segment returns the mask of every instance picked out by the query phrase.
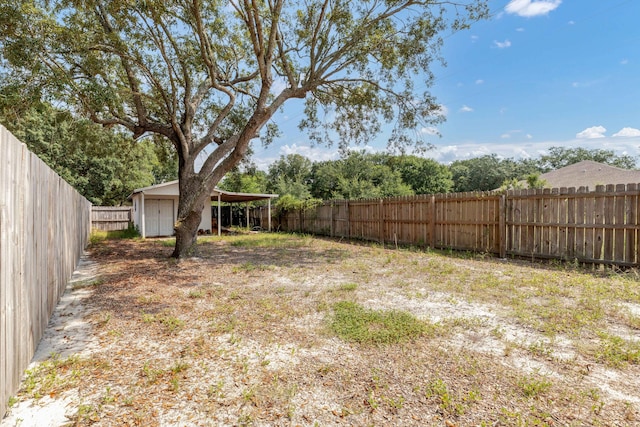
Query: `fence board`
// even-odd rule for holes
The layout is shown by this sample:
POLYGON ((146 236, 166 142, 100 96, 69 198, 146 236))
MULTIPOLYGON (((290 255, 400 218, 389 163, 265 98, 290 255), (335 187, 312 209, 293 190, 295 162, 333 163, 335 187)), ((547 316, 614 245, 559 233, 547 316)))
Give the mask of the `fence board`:
POLYGON ((599 184, 596 188, 596 193, 594 213, 594 220, 595 228, 594 226, 593 259, 598 260, 602 259, 603 249, 604 230, 603 226, 605 221, 605 186, 599 184))
MULTIPOLYGON (((634 194, 628 194, 625 199, 625 222, 634 228, 627 229, 625 239, 625 262, 632 263, 638 263, 639 261, 636 256, 637 252, 636 248, 638 235, 637 237, 637 210, 638 196, 634 194)), ((634 193, 637 189, 637 184, 628 184, 626 189, 628 193, 634 193)))
POLYGON ((572 260, 575 258, 577 238, 576 227, 576 199, 574 196, 576 192, 576 188, 570 188, 566 191, 568 195, 567 200, 567 221, 565 250, 567 259, 572 260))
POLYGON ((575 259, 582 262, 627 265, 637 265, 640 260, 639 229, 640 217, 640 188, 636 183, 625 186, 610 187, 598 186, 593 193, 587 187, 534 190, 514 190, 502 195, 494 193, 468 193, 427 195, 378 199, 328 202, 306 213, 288 212, 282 224, 283 230, 333 234, 336 236, 382 242, 424 245, 432 247, 476 251, 536 258, 575 259))
POLYGON ((124 230, 128 228, 132 221, 132 208, 128 206, 111 207, 109 206, 92 206, 91 217, 92 228, 103 231, 107 231, 124 230))
POLYGON ((0 416, 4 415, 9 396, 16 392, 22 373, 30 361, 43 334, 49 319, 88 240, 90 229, 90 204, 5 129, 0 125, 0 416))
MULTIPOLYGON (((613 221, 616 226, 625 224, 625 210, 626 186, 622 184, 615 187, 616 196, 615 199, 615 207, 613 221)), ((626 230, 618 229, 614 229, 615 239, 613 242, 613 260, 618 263, 625 262, 625 254, 624 247, 626 230)))

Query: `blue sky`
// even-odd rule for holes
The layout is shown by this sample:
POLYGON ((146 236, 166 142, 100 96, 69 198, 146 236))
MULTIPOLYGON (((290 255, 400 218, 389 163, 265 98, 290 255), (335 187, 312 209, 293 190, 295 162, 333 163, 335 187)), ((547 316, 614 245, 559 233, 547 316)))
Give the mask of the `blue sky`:
MULTIPOLYGON (((519 158, 537 157, 550 147, 556 146, 612 149, 617 154, 640 156, 640 0, 489 0, 493 18, 474 24, 470 29, 448 36, 441 52, 447 63, 447 68, 435 67, 436 81, 431 91, 443 106, 447 120, 435 129, 418 129, 435 148, 424 155, 444 163, 494 153, 502 157, 519 158), (442 136, 432 135, 437 130, 442 136)), ((302 113, 298 104, 288 106, 273 118, 282 130, 282 136, 266 149, 255 143, 254 162, 262 169, 282 155, 298 153, 315 160, 338 159, 336 147, 311 146, 305 134, 296 129, 302 113)), ((364 148, 371 151, 385 151, 386 139, 382 136, 364 148)))

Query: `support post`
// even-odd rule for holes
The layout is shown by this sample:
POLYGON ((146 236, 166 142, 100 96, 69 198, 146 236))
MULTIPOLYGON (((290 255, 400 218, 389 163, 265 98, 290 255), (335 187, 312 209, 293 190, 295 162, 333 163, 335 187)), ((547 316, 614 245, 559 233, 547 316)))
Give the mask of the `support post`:
POLYGON ((269 198, 268 201, 268 231, 271 232, 272 225, 271 224, 271 198, 269 198))
POLYGON ((218 207, 217 230, 218 236, 221 236, 221 212, 222 214, 221 205, 221 195, 222 194, 218 193, 218 207))
POLYGON ((140 225, 141 236, 143 239, 146 238, 146 226, 145 221, 146 223, 145 204, 145 199, 144 192, 141 192, 140 211, 141 224, 140 225))
POLYGON ((384 248, 385 239, 384 230, 384 214, 383 203, 384 203, 383 199, 380 199, 379 204, 379 238, 380 242, 384 248))
POLYGON ((334 238, 334 202, 332 199, 330 202, 330 237, 334 238))
POLYGON ((248 229, 250 228, 249 219, 249 202, 246 202, 245 208, 246 218, 246 228, 248 229))
POLYGON ((507 236, 506 219, 506 197, 503 193, 500 197, 499 206, 499 231, 498 235, 499 239, 499 255, 501 259, 506 257, 507 236))
POLYGON ((436 199, 434 194, 432 197, 431 195, 431 222, 430 226, 431 230, 431 238, 430 245, 433 250, 436 246, 436 224, 437 218, 436 199))

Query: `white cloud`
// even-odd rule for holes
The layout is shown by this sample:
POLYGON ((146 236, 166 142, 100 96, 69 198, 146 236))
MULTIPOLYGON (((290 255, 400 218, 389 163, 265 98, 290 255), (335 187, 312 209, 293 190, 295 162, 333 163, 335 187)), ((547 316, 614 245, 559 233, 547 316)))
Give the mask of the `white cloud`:
POLYGON ((312 147, 308 145, 299 145, 295 143, 291 145, 286 144, 280 147, 280 155, 299 154, 312 160, 313 161, 318 161, 333 160, 338 158, 339 154, 337 150, 318 147, 312 147))
POLYGON ((500 136, 503 139, 507 139, 511 138, 511 134, 507 133, 505 133, 500 136))
POLYGON ((524 28, 520 27, 515 30, 518 32, 524 32, 525 30, 524 28))
POLYGON ((437 128, 433 127, 422 127, 420 130, 420 134, 431 135, 439 135, 439 132, 437 128))
POLYGON ((582 131, 576 134, 576 138, 581 139, 588 139, 603 138, 605 137, 604 133, 606 132, 606 128, 602 126, 593 126, 582 131))
POLYGON ((524 17, 532 17, 546 15, 557 8, 561 4, 562 0, 511 0, 505 7, 505 11, 510 14, 515 14, 524 17))
POLYGON ((479 37, 480 36, 474 35, 472 35, 471 38, 472 43, 474 43, 478 41, 479 37))
POLYGON ((494 40, 494 46, 495 46, 501 49, 510 47, 511 46, 511 42, 508 39, 503 42, 501 42, 494 40))
POLYGON ((604 149, 613 151, 616 155, 625 154, 636 156, 640 156, 640 136, 636 137, 622 138, 605 137, 596 139, 581 139, 534 141, 528 140, 529 135, 519 136, 511 132, 511 138, 490 143, 469 140, 455 144, 443 146, 436 146, 434 150, 427 152, 427 156, 446 164, 454 161, 467 159, 487 154, 495 154, 500 158, 512 158, 519 159, 536 158, 547 153, 550 147, 583 148, 588 150, 597 149, 604 149))
POLYGON ((275 95, 279 95, 282 91, 288 87, 288 82, 282 77, 278 77, 274 79, 270 92, 275 95))
POLYGON ((463 105, 460 109, 459 111, 462 112, 472 112, 474 111, 473 108, 470 107, 466 105, 463 105))
POLYGON ((620 63, 622 65, 627 65, 629 62, 629 60, 625 58, 626 59, 621 60, 620 63))
POLYGON ((613 137, 640 137, 640 129, 633 128, 629 127, 625 127, 613 135, 613 137))
POLYGON ((525 135, 527 139, 533 139, 533 136, 531 134, 527 134, 525 135))
POLYGON ((475 84, 479 85, 484 83, 484 80, 482 79, 477 79, 475 82, 475 84))
POLYGON ((568 25, 575 25, 575 21, 571 20, 569 22, 568 20, 568 25))
POLYGON ((440 104, 439 107, 439 109, 435 114, 445 117, 449 114, 449 109, 444 104, 440 104))

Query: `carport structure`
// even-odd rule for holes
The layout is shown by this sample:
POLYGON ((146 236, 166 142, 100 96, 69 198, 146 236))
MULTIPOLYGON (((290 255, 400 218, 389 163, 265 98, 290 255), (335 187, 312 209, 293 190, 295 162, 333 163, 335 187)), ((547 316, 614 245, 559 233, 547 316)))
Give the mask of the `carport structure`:
MULTIPOLYGON (((178 180, 134 190, 129 197, 133 205, 133 221, 143 237, 169 236, 174 234, 174 226, 177 216, 179 192, 178 180)), ((211 194, 211 202, 217 202, 217 234, 220 235, 222 231, 222 225, 220 219, 222 215, 222 203, 248 203, 253 201, 268 200, 268 230, 271 231, 271 199, 278 197, 277 194, 242 193, 225 191, 215 187, 211 194)), ((212 233, 212 209, 208 204, 203 210, 199 231, 212 233)))

